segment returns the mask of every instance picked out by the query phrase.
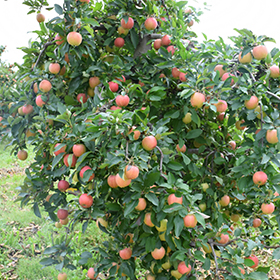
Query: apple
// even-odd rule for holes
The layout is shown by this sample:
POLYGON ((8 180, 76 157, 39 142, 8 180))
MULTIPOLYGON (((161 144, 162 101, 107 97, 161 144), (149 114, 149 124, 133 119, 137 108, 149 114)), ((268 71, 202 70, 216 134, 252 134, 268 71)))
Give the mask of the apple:
POLYGON ((45 21, 45 17, 42 13, 38 13, 36 16, 36 20, 40 23, 45 21))
POLYGON ((172 70, 172 74, 173 78, 179 78, 181 72, 177 69, 179 68, 173 67, 172 70))
MULTIPOLYGON (((129 29, 126 29, 121 26, 119 27, 118 28, 118 34, 121 35, 122 34, 127 35, 129 31, 129 29)), ((107 48, 107 51, 110 52, 113 52, 113 49, 110 48, 110 51, 109 50, 109 48, 107 48)), ((109 46, 105 46, 107 47, 109 46)))
POLYGON ((127 186, 131 183, 131 179, 125 179, 121 178, 119 174, 117 174, 115 178, 116 182, 119 187, 123 188, 127 186))
POLYGON ((156 260, 158 260, 162 259, 165 255, 165 248, 163 247, 159 248, 161 249, 155 248, 151 253, 152 257, 156 260))
POLYGON ((220 240, 218 240, 218 243, 223 244, 224 244, 228 243, 229 239, 229 235, 225 234, 221 234, 220 236, 220 240))
POLYGON ((242 52, 240 52, 238 58, 239 62, 243 64, 247 64, 252 62, 252 54, 250 52, 245 55, 242 57, 242 52))
POLYGON ((58 183, 58 189, 63 192, 67 190, 69 187, 69 183, 65 180, 60 180, 58 183))
POLYGON ((90 269, 89 267, 87 274, 90 279, 97 279, 98 275, 96 277, 94 276, 95 274, 94 268, 92 266, 90 269))
POLYGON ((267 130, 266 134, 266 138, 267 142, 271 144, 275 144, 278 143, 277 130, 275 129, 271 129, 273 130, 267 130))
POLYGON ((268 51, 266 47, 267 46, 261 45, 254 47, 253 50, 253 55, 255 59, 260 60, 264 59, 268 55, 268 51))
POLYGON ((175 47, 171 45, 172 46, 168 46, 167 49, 168 52, 172 52, 171 53, 173 56, 175 52, 175 47))
POLYGON ((191 105, 196 108, 200 108, 202 107, 204 102, 205 102, 205 97, 202 93, 198 92, 195 92, 191 97, 191 105))
POLYGON ((56 279, 61 280, 67 280, 67 274, 65 273, 59 273, 58 276, 58 278, 56 279))
POLYGON ((228 143, 231 149, 234 150, 235 150, 236 146, 236 142, 234 141, 229 141, 229 143, 228 143))
POLYGON ((268 178, 266 173, 262 171, 259 171, 255 173, 254 172, 253 179, 254 184, 256 184, 260 186, 265 184, 266 183, 268 178))
POLYGON ((144 222, 146 225, 150 227, 154 227, 154 225, 151 220, 151 213, 146 213, 144 218, 144 222))
POLYGON ((111 81, 111 82, 108 83, 109 85, 110 90, 113 92, 117 92, 119 87, 120 86, 116 83, 111 81))
POLYGON ((85 93, 79 93, 77 96, 77 100, 80 104, 85 103, 86 103, 86 102, 88 98, 85 93))
POLYGON ((70 62, 68 53, 66 53, 65 56, 64 60, 68 63, 70 62))
POLYGON ((183 261, 178 264, 178 268, 177 268, 179 273, 182 274, 189 274, 191 272, 192 268, 190 264, 187 266, 186 267, 185 261, 183 261))
POLYGON ((174 203, 177 203, 182 204, 183 202, 183 198, 182 196, 180 197, 175 196, 175 194, 171 194, 168 196, 167 203, 168 201, 168 205, 170 205, 174 203))
POLYGON ((119 48, 123 47, 125 43, 125 40, 123 38, 119 37, 114 40, 114 45, 119 48))
POLYGON ((122 108, 118 106, 114 106, 114 105, 110 107, 110 110, 114 111, 118 109, 122 109, 122 108))
POLYGON ((131 248, 127 247, 119 251, 119 253, 120 257, 124 260, 126 260, 130 259, 132 255, 132 251, 131 248))
POLYGON ((156 50, 160 49, 161 45, 162 47, 162 43, 161 39, 156 39, 153 44, 154 49, 156 50))
POLYGON ((60 71, 60 65, 57 63, 51 63, 49 66, 49 72, 53 74, 58 74, 60 71))
POLYGON ((27 159, 28 155, 28 153, 24 150, 19 150, 17 154, 18 159, 22 160, 23 161, 27 159))
POLYGON ((77 159, 74 154, 66 154, 63 159, 64 163, 66 166, 67 167, 69 167, 69 162, 71 159, 71 167, 75 167, 77 160, 77 159))
POLYGON ((67 67, 63 66, 60 71, 59 74, 59 75, 63 76, 66 72, 66 68, 67 67))
POLYGON ((197 220, 194 214, 190 214, 186 215, 183 219, 184 221, 184 225, 188 228, 194 228, 196 226, 197 222, 197 220))
POLYGON ((142 140, 142 144, 143 148, 147 151, 150 151, 154 149, 157 145, 157 139, 153 136, 147 136, 142 140))
POLYGON ((22 106, 18 108, 18 114, 20 115, 24 115, 23 111, 22 113, 22 107, 24 106, 22 106))
POLYGON ((275 207, 273 203, 267 204, 263 203, 261 206, 261 209, 264 214, 272 214, 274 212, 275 208, 275 207))
POLYGON ((211 253, 212 252, 212 248, 211 248, 210 244, 207 243, 206 245, 203 244, 202 246, 204 251, 206 252, 204 253, 211 253))
POLYGON ((116 180, 116 175, 110 175, 109 177, 108 175, 107 181, 108 185, 112 188, 117 188, 118 186, 116 180))
POLYGON ((31 114, 34 110, 33 106, 30 104, 24 104, 26 105, 22 106, 22 111, 24 115, 26 115, 31 114))
POLYGON ((261 219, 257 218, 256 217, 253 221, 253 227, 256 228, 260 226, 262 222, 261 219))
POLYGON ((164 35, 161 40, 163 46, 168 46, 171 42, 169 35, 164 35))
POLYGON ((188 25, 187 23, 188 27, 189 27, 193 26, 194 22, 192 19, 189 23, 188 21, 188 25))
MULTIPOLYGON (((221 79, 223 80, 221 81, 226 81, 230 76, 234 76, 234 75, 229 73, 225 73, 223 74, 221 79)), ((230 85, 231 87, 234 83, 234 81, 232 78, 231 81, 230 85)))
POLYGON ((250 110, 255 109, 258 105, 259 100, 258 97, 254 96, 251 96, 250 99, 245 101, 245 107, 250 110))
POLYGON ((73 154, 77 157, 79 157, 85 153, 86 152, 86 148, 84 144, 74 144, 72 150, 73 150, 73 154))
POLYGON ((147 18, 144 24, 145 28, 150 31, 156 29, 158 24, 157 25, 157 20, 155 18, 151 17, 149 18, 147 18))
POLYGON ((138 140, 141 134, 142 133, 138 130, 134 130, 136 131, 133 131, 134 135, 134 137, 133 135, 134 140, 138 140))
POLYGON ((124 107, 125 107, 129 104, 130 98, 129 99, 128 95, 123 95, 125 96, 119 95, 116 97, 116 102, 117 106, 124 107))
POLYGON ((177 279, 180 279, 183 275, 181 273, 180 274, 178 270, 172 270, 171 273, 171 275, 177 279))
POLYGON ((186 151, 186 146, 184 143, 183 146, 180 148, 179 144, 176 145, 176 149, 179 153, 179 151, 183 153, 187 152, 186 151))
POLYGON ((147 204, 145 198, 139 198, 139 201, 136 207, 134 208, 138 211, 143 211, 146 207, 147 204))
POLYGON ((206 209, 207 208, 206 203, 200 203, 198 206, 203 213, 206 209))
POLYGON ((94 88, 100 84, 100 80, 99 77, 93 76, 95 77, 91 77, 89 80, 89 86, 92 88, 94 88))
POLYGON ((155 280, 156 279, 155 276, 151 275, 152 274, 148 274, 146 277, 146 280, 155 280))
POLYGON ((66 209, 60 209, 57 211, 57 215, 58 219, 62 219, 63 220, 67 218, 69 213, 68 212, 66 209))
POLYGON ((127 165, 125 168, 125 173, 124 173, 126 178, 129 179, 135 179, 137 178, 139 174, 139 170, 137 166, 127 165))
POLYGON ((45 104, 46 104, 42 99, 42 95, 38 95, 36 98, 35 102, 37 106, 41 107, 45 104))
MULTIPOLYGON (((36 95, 38 92, 38 85, 39 84, 35 83, 33 85, 33 90, 36 95)), ((10 103, 8 107, 9 107, 9 110, 11 108, 10 104, 12 103, 10 103)))
POLYGON ((182 83, 183 82, 187 81, 186 74, 187 73, 181 72, 179 74, 179 79, 182 83))
POLYGON ((242 125, 245 121, 244 120, 240 120, 236 122, 235 125, 238 130, 243 130, 247 127, 246 126, 242 126, 242 125))
POLYGON ((227 102, 223 100, 219 100, 217 101, 219 102, 214 104, 217 110, 217 112, 222 113, 226 111, 228 107, 227 102))
POLYGON ((254 268, 255 268, 259 265, 259 261, 257 257, 254 255, 248 257, 245 259, 251 259, 254 263, 255 264, 249 267, 254 268))
POLYGON ((156 226, 157 231, 161 233, 163 233, 167 230, 167 226, 168 220, 166 219, 164 219, 160 221, 160 227, 158 227, 156 226))
POLYGON ((230 217, 233 222, 238 222, 240 218, 240 215, 238 214, 232 214, 231 217, 230 217))
POLYGON ((230 201, 230 197, 228 195, 224 195, 221 199, 219 203, 220 203, 220 205, 224 207, 229 205, 230 201))
POLYGON ((279 67, 275 65, 274 65, 269 68, 270 72, 270 76, 273 78, 278 78, 280 76, 279 67))
POLYGON ((134 25, 134 21, 130 16, 127 21, 127 23, 123 18, 121 21, 121 26, 125 29, 132 29, 134 25))
POLYGON ((74 31, 69 33, 68 33, 67 37, 67 41, 70 45, 75 46, 79 46, 82 42, 82 35, 79 33, 74 31))
MULTIPOLYGON (((93 169, 89 166, 85 166, 80 170, 79 174, 82 179, 83 179, 84 175, 84 174, 87 170, 91 170, 93 169)), ((88 180, 87 182, 88 182, 94 179, 95 175, 96 174, 92 174, 88 180)))
MULTIPOLYGON (((58 150, 54 152, 55 156, 59 155, 60 153, 64 153, 66 150, 66 145, 63 146, 58 150)), ((55 148, 59 146, 60 144, 61 146, 61 143, 57 143, 55 146, 55 148)))
POLYGON ((210 186, 206 183, 202 183, 201 185, 204 192, 206 192, 206 191, 209 187, 210 186))
POLYGON ((64 43, 65 41, 63 37, 58 34, 56 34, 55 39, 57 45, 60 45, 64 43))
POLYGON ((79 204, 84 208, 90 208, 92 206, 93 202, 93 198, 92 196, 87 194, 88 193, 86 193, 82 194, 79 198, 79 204))
POLYGON ((243 268, 239 267, 238 267, 240 270, 241 274, 245 275, 243 274, 245 274, 245 270, 243 268))
POLYGON ((52 87, 51 83, 47 80, 42 80, 39 85, 39 89, 43 92, 49 92, 52 88, 52 87))
POLYGON ((185 124, 187 124, 191 122, 192 120, 191 115, 192 117, 192 114, 188 112, 184 117, 182 120, 185 124))
POLYGON ((62 224, 60 222, 56 222, 55 225, 56 228, 62 228, 62 224))
POLYGON ((226 73, 226 69, 224 69, 225 67, 225 65, 216 65, 214 69, 214 71, 218 71, 220 76, 220 78, 226 73))
POLYGON ((67 225, 69 221, 69 220, 68 216, 66 219, 60 219, 60 224, 63 225, 67 225))
POLYGON ((225 112, 221 113, 217 116, 217 118, 219 121, 223 121, 224 120, 225 112))

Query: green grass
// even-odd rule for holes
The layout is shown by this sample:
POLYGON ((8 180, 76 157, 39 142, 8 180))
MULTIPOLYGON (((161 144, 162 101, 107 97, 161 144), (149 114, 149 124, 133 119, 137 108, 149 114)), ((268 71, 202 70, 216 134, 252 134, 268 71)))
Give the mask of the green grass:
MULTIPOLYGON (((10 155, 11 148, 9 146, 5 151, 3 143, 0 147, 2 158, 0 165, 0 222, 1 226, 0 231, 0 279, 8 279, 17 276, 19 280, 57 279, 58 271, 52 266, 43 268, 39 262, 43 258, 48 256, 43 254, 45 248, 52 245, 52 238, 60 238, 65 235, 65 228, 57 229, 52 221, 45 215, 41 218, 36 217, 28 205, 22 209, 19 202, 13 202, 17 197, 17 192, 16 188, 23 182, 25 174, 24 173, 25 168, 31 163, 34 156, 32 148, 28 149, 29 158, 25 161, 21 161, 14 155, 10 155)), ((86 270, 79 266, 78 261, 82 252, 86 251, 90 251, 105 240, 105 236, 97 227, 94 222, 88 226, 86 234, 81 234, 81 225, 77 229, 71 243, 71 247, 76 251, 72 255, 73 259, 73 263, 78 269, 74 271, 66 270, 69 279, 78 280, 86 279, 86 270)))

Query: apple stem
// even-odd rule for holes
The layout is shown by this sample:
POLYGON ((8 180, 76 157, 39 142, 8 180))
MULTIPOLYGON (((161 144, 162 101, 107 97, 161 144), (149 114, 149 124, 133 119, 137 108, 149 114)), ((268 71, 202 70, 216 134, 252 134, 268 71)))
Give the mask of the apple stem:
POLYGON ((164 156, 162 151, 157 145, 156 147, 160 153, 161 154, 160 163, 159 169, 160 173, 161 178, 162 177, 167 181, 168 180, 166 176, 163 174, 162 169, 163 158, 164 156))

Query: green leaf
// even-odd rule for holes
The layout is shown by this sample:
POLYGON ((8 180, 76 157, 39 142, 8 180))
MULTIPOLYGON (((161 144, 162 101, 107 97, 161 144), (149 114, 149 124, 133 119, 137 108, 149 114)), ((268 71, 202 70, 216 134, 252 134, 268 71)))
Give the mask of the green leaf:
POLYGON ((175 216, 174 220, 175 232, 175 236, 178 237, 179 237, 184 227, 184 223, 183 218, 178 215, 176 216, 175 216))
POLYGON ((33 209, 34 213, 37 217, 41 218, 41 214, 39 209, 38 204, 36 201, 33 206, 33 209))
POLYGON ((189 139, 194 139, 198 137, 202 134, 202 130, 200 129, 194 129, 187 133, 186 138, 189 139))
POLYGON ((198 223, 200 223, 203 227, 204 229, 205 227, 205 220, 203 216, 198 213, 195 213, 195 217, 196 217, 198 223))
POLYGON ((181 153, 181 155, 183 158, 184 163, 187 165, 192 161, 183 153, 181 153))
POLYGON ((150 173, 149 173, 144 182, 144 186, 147 187, 149 187, 155 184, 155 182, 159 180, 160 176, 160 172, 152 172, 150 173))
POLYGON ((174 161, 170 161, 167 166, 169 166, 167 167, 173 170, 178 171, 182 169, 183 169, 182 163, 181 165, 179 162, 174 161))
POLYGON ((64 14, 63 13, 63 10, 61 6, 57 4, 54 4, 55 11, 60 15, 64 14))
POLYGON ((57 252, 58 250, 54 245, 53 247, 49 247, 45 249, 43 254, 52 254, 57 252))
POLYGON ((156 206, 160 205, 159 204, 159 201, 156 195, 156 194, 149 192, 151 193, 146 194, 145 197, 152 203, 156 206))
POLYGON ((274 250, 273 253, 273 259, 277 259, 276 260, 280 259, 280 248, 278 248, 274 250))
POLYGON ((126 205, 126 207, 124 211, 124 217, 127 217, 134 209, 138 204, 138 200, 136 200, 126 205))
POLYGON ((267 280, 268 278, 267 274, 263 272, 253 272, 251 273, 250 273, 249 277, 251 278, 249 279, 260 280, 267 280))

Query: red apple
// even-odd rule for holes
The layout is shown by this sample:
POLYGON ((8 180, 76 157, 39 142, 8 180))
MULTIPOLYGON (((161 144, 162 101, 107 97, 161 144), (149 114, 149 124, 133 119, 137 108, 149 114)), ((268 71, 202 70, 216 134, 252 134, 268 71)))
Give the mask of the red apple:
POLYGON ((30 104, 24 104, 26 105, 22 106, 22 111, 24 115, 26 115, 31 114, 34 110, 33 106, 30 104))
POLYGON ((153 136, 149 136, 145 137, 142 141, 142 145, 145 150, 150 151, 154 149, 157 145, 157 141, 155 137, 153 136))
POLYGON ((42 95, 38 95, 36 98, 36 101, 35 102, 37 106, 41 107, 45 104, 46 104, 42 99, 42 95))
POLYGON ((184 143, 183 146, 180 148, 179 144, 176 145, 176 150, 181 152, 184 153, 186 152, 186 146, 184 143))
POLYGON ((58 219, 62 219, 63 220, 67 218, 69 213, 68 212, 66 209, 60 209, 57 211, 57 215, 58 219))
POLYGON ((267 130, 266 135, 266 140, 269 142, 267 143, 274 144, 278 143, 277 130, 275 129, 271 129, 273 130, 267 130))
POLYGON ((68 216, 66 219, 60 219, 60 224, 63 225, 67 225, 69 221, 69 220, 68 216))
POLYGON ((119 176, 119 174, 117 174, 115 178, 116 182, 119 187, 123 188, 127 186, 131 183, 131 179, 124 179, 119 176))
POLYGON ((60 45, 64 43, 65 41, 63 37, 58 34, 56 34, 55 39, 57 45, 60 45))
POLYGON ((175 47, 171 45, 172 46, 168 46, 167 49, 168 52, 172 52, 171 53, 173 56, 175 52, 175 47))
POLYGON ((179 273, 184 274, 189 274, 191 272, 192 268, 190 264, 187 266, 186 265, 184 261, 183 261, 178 264, 178 268, 177 268, 179 273))
POLYGON ((193 107, 200 108, 202 107, 204 102, 205 102, 205 97, 202 93, 198 92, 195 92, 191 97, 191 104, 193 107))
POLYGON ((19 152, 18 150, 17 156, 19 159, 23 161, 27 159, 28 155, 28 153, 24 150, 20 150, 19 152))
POLYGON ((173 69, 172 67, 172 76, 175 78, 179 78, 181 72, 177 69, 179 68, 174 67, 173 69))
POLYGON ((99 77, 91 77, 89 80, 89 85, 91 88, 95 88, 96 86, 100 84, 100 80, 99 77))
POLYGON ((175 194, 171 194, 169 195, 167 200, 169 205, 174 204, 172 203, 177 203, 181 204, 183 203, 183 199, 182 195, 181 197, 177 197, 175 194))
POLYGON ((112 92, 117 92, 119 87, 119 85, 117 83, 113 82, 109 82, 108 85, 109 83, 109 87, 112 92))
POLYGON ((132 29, 134 25, 134 20, 130 17, 129 16, 127 23, 123 18, 121 21, 121 26, 125 29, 132 29))
POLYGON ((214 71, 218 71, 221 78, 226 72, 227 71, 223 69, 226 68, 224 65, 216 65, 214 69, 214 71))
POLYGON ((253 221, 253 227, 256 228, 260 226, 262 222, 261 219, 257 218, 256 217, 253 221))
MULTIPOLYGON (((61 153, 64 153, 66 150, 66 145, 63 146, 58 150, 54 152, 55 156, 56 156, 61 153)), ((61 143, 57 143, 55 146, 55 148, 60 145, 61 145, 61 143)))
POLYGON ((77 101, 82 104, 82 103, 86 103, 86 102, 88 98, 85 93, 81 93, 77 95, 77 101))
POLYGON ((67 190, 69 187, 69 183, 68 182, 64 180, 60 180, 58 183, 58 189, 63 192, 67 190))
POLYGON ((96 277, 94 276, 95 274, 94 268, 90 267, 92 268, 89 268, 87 274, 90 279, 97 279, 98 275, 96 277))
MULTIPOLYGON (((223 81, 227 80, 230 76, 234 76, 234 75, 229 73, 225 73, 224 75, 223 73, 222 79, 221 77, 222 81, 223 81)), ((231 87, 234 83, 234 81, 232 78, 231 81, 230 85, 231 87)))
POLYGON ((108 185, 112 188, 117 188, 118 186, 116 180, 116 175, 110 175, 109 177, 108 175, 107 181, 108 185))
POLYGON ((162 41, 162 45, 164 46, 168 46, 171 42, 169 35, 164 35, 161 40, 162 41))
POLYGON ((161 39, 156 39, 153 44, 154 49, 157 50, 162 46, 162 42, 161 39))
POLYGON ((232 150, 235 150, 236 146, 236 142, 234 141, 229 141, 229 143, 228 143, 232 150))
POLYGON ((143 211, 146 207, 147 204, 145 198, 139 198, 139 201, 136 207, 134 208, 138 211, 143 211))
POLYGON ((252 62, 252 54, 250 52, 245 55, 242 57, 242 52, 240 52, 238 58, 239 62, 243 64, 247 64, 252 62))
POLYGON ((66 154, 63 159, 64 163, 66 166, 67 167, 69 167, 68 157, 70 162, 71 159, 71 167, 75 167, 77 160, 77 159, 74 154, 66 154))
POLYGON ((219 121, 223 121, 224 120, 225 112, 221 113, 217 116, 217 118, 219 121))
POLYGON ((184 225, 188 228, 194 228, 196 226, 197 222, 197 220, 194 214, 190 214, 186 215, 183 219, 184 221, 184 225))
POLYGON ((130 179, 135 179, 137 178, 139 174, 139 170, 137 166, 127 165, 125 168, 125 178, 130 179))
POLYGON ((251 259, 254 263, 255 264, 249 267, 254 268, 255 268, 259 265, 259 261, 257 257, 254 255, 247 257, 247 259, 251 259))
POLYGON ((216 106, 217 112, 222 113, 226 111, 228 107, 227 102, 223 100, 218 100, 218 103, 213 104, 216 106))
MULTIPOLYGON (((93 170, 92 169, 90 166, 85 166, 81 169, 79 174, 82 179, 83 179, 85 171, 89 170, 93 170)), ((94 179, 95 175, 96 174, 92 174, 88 180, 87 182, 88 182, 94 179)))
POLYGON ((82 194, 79 198, 79 204, 84 208, 90 208, 92 206, 93 202, 93 198, 92 196, 87 194, 88 193, 86 193, 82 194))
POLYGON ((124 107, 126 107, 129 103, 130 99, 127 95, 121 96, 123 95, 118 95, 116 98, 116 102, 117 106, 124 107))
POLYGON ((144 24, 146 29, 150 31, 156 29, 157 27, 157 20, 154 18, 153 17, 146 19, 146 20, 144 24))
POLYGON ((43 92, 48 92, 50 91, 52 87, 51 83, 47 80, 42 80, 39 85, 39 89, 43 92))
POLYGON ((268 178, 266 174, 266 173, 263 172, 263 171, 259 171, 255 173, 254 172, 253 179, 254 184, 256 184, 260 186, 265 184, 268 178))
POLYGON ((179 78, 181 82, 183 82, 187 81, 186 75, 187 74, 183 72, 179 72, 179 78))
POLYGON ((37 21, 40 23, 45 21, 45 17, 42 13, 38 13, 36 16, 37 21))
POLYGON ((84 144, 74 144, 72 150, 73 148, 73 153, 76 157, 80 157, 82 155, 86 152, 86 148, 84 144))
POLYGON ((219 203, 220 203, 220 205, 224 207, 229 205, 230 201, 230 197, 228 195, 224 195, 221 199, 219 203))
POLYGON ((278 78, 280 76, 279 67, 275 65, 274 65, 269 68, 270 70, 270 76, 273 78, 278 78))
POLYGON ((127 247, 119 251, 119 253, 120 257, 124 260, 126 260, 130 259, 132 255, 132 251, 131 248, 127 247))
POLYGON ((259 100, 258 97, 254 96, 251 96, 250 99, 245 101, 245 107, 250 110, 255 109, 258 105, 259 100))
POLYGON ((253 50, 253 55, 255 59, 260 60, 264 59, 268 55, 268 51, 266 47, 267 46, 261 45, 254 47, 253 50))
POLYGON ((122 108, 118 106, 114 106, 114 105, 110 107, 111 108, 109 109, 114 111, 118 109, 122 109, 122 108))
POLYGON ((56 279, 61 280, 67 280, 67 274, 65 273, 59 273, 58 276, 58 278, 56 279))
POLYGON ((225 234, 221 234, 220 236, 220 240, 218 240, 218 243, 222 244, 226 244, 229 240, 229 235, 225 234))
POLYGON ((144 222, 146 225, 150 227, 154 227, 154 225, 151 220, 151 213, 146 213, 144 218, 144 222))
POLYGON ((50 73, 54 74, 58 74, 60 71, 60 65, 57 63, 52 63, 49 65, 49 69, 50 73))
POLYGON ((154 251, 151 252, 152 257, 156 260, 158 260, 162 259, 165 255, 165 248, 163 247, 159 248, 161 249, 155 248, 154 251))
POLYGON ((267 204, 263 203, 261 206, 261 209, 264 214, 272 214, 274 212, 275 208, 275 207, 273 203, 267 204))
POLYGON ((123 47, 125 43, 125 40, 123 38, 119 37, 114 40, 114 45, 119 48, 123 47))
POLYGON ((67 41, 70 45, 75 46, 79 46, 82 42, 82 37, 80 33, 76 32, 70 32, 67 36, 67 41))

